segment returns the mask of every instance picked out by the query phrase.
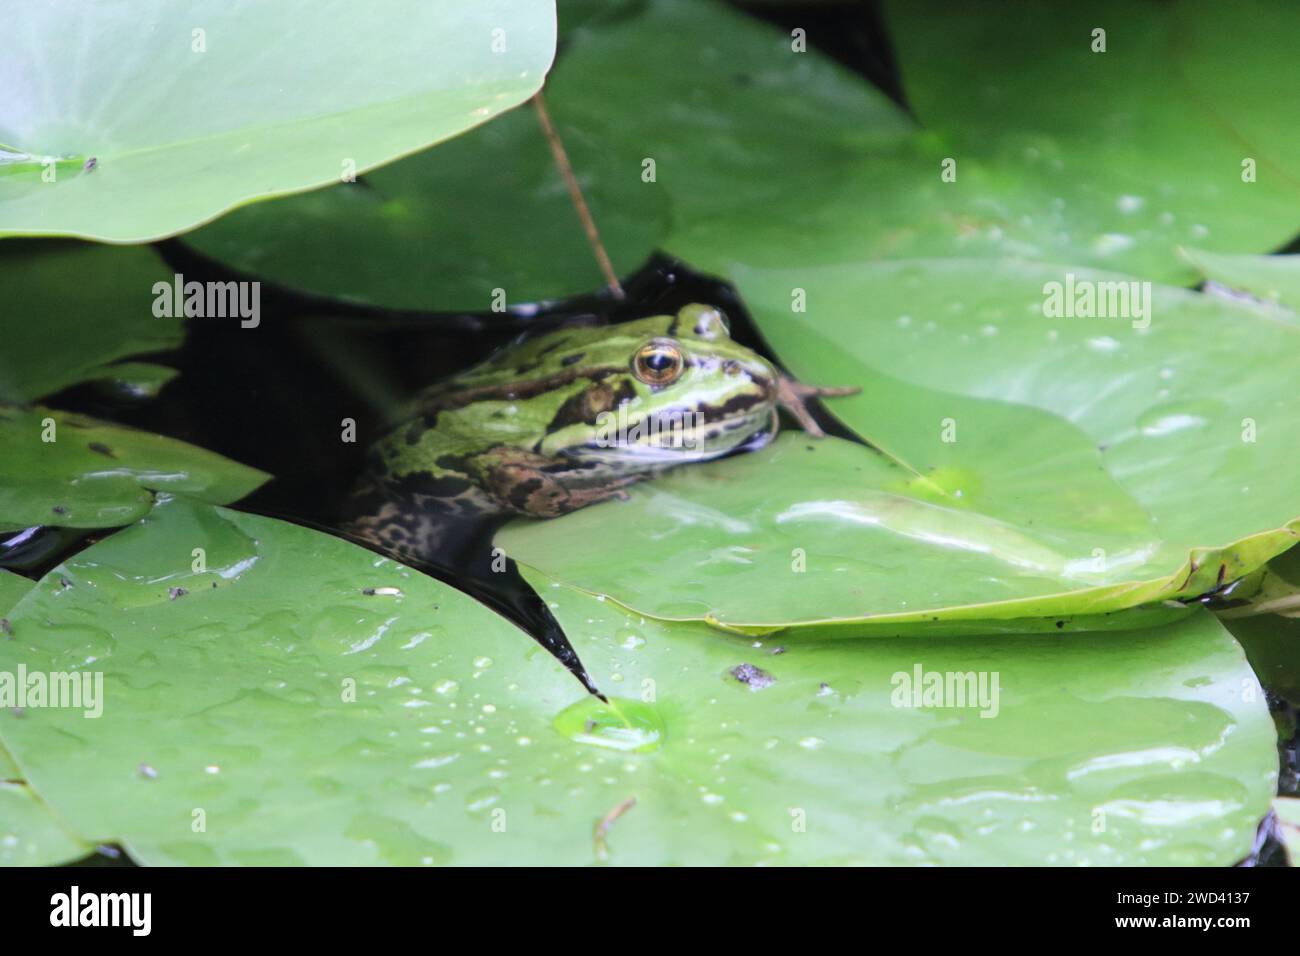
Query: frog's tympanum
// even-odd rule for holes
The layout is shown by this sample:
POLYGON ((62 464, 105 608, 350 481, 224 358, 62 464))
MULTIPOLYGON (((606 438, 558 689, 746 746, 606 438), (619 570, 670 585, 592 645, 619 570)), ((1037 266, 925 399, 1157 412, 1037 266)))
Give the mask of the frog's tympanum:
POLYGON ((396 426, 371 449, 367 476, 352 501, 352 532, 397 555, 431 560, 443 545, 448 526, 495 514, 550 518, 624 494, 628 486, 674 467, 710 460, 737 450, 762 448, 777 432, 777 407, 785 407, 809 434, 822 434, 803 404, 809 396, 851 394, 854 389, 808 387, 783 376, 769 362, 731 339, 725 318, 714 308, 692 304, 678 312, 611 326, 562 329, 517 342, 478 366, 419 394, 396 426))

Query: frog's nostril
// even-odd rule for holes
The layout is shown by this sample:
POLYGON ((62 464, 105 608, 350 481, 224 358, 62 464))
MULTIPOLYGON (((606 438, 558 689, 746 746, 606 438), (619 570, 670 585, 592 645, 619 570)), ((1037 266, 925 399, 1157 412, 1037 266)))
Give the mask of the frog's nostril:
POLYGON ((734 360, 728 360, 723 363, 723 371, 728 375, 735 375, 740 373, 741 369, 740 363, 734 360))

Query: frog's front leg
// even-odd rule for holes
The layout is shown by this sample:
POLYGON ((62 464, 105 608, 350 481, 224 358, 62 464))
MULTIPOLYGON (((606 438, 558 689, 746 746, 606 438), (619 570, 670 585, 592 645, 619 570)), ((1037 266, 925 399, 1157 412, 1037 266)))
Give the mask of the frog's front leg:
POLYGON ((480 487, 505 509, 528 517, 549 518, 561 516, 591 504, 627 496, 623 489, 641 479, 644 475, 611 476, 567 459, 550 457, 510 446, 496 446, 474 457, 468 464, 480 487))
POLYGON ((786 375, 780 375, 777 380, 777 403, 792 415, 804 431, 813 437, 824 437, 824 433, 813 418, 807 407, 807 403, 810 398, 845 396, 857 394, 862 390, 857 387, 823 387, 806 385, 786 375))

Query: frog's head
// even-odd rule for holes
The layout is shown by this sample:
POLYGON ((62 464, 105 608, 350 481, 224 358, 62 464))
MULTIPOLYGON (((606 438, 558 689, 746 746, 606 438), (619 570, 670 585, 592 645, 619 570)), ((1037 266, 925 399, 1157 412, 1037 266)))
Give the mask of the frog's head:
POLYGON ((742 447, 758 447, 770 440, 776 431, 777 371, 769 362, 731 339, 726 319, 718 309, 693 303, 673 315, 661 315, 605 328, 592 337, 581 364, 608 371, 595 379, 572 403, 579 419, 547 436, 541 450, 634 471, 711 459, 742 447))

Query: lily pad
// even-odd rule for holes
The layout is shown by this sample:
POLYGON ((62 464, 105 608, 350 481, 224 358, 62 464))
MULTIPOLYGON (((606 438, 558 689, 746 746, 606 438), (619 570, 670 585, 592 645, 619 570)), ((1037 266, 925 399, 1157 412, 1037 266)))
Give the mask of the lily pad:
POLYGON ((183 442, 76 414, 37 407, 0 406, 0 442, 6 450, 0 461, 0 529, 15 529, 39 525, 84 528, 105 528, 127 524, 148 513, 158 492, 181 494, 216 503, 228 503, 244 497, 270 478, 267 474, 183 442))
POLYGON ((563 667, 520 632, 457 592, 345 542, 270 519, 176 501, 56 568, 14 611, 16 640, 0 644, 0 667, 103 672, 108 703, 94 721, 71 709, 31 708, 22 720, 0 718, 0 732, 51 806, 84 838, 123 841, 135 859, 149 863, 463 864, 928 863, 1228 864, 1247 853, 1276 783, 1272 724, 1241 652, 1212 617, 1203 613, 1172 627, 1085 641, 1043 637, 825 643, 776 648, 697 627, 645 622, 607 603, 533 577, 617 710, 589 698, 563 667), (899 688, 916 670, 985 675, 984 706, 900 706, 899 688), (205 548, 208 571, 192 570, 192 547, 205 548))
POLYGON ((555 51, 554 4, 529 0, 383 0, 360 7, 342 0, 267 3, 202 0, 179 5, 84 4, 70 0, 27 6, 0 39, 0 86, 6 90, 7 109, 0 131, 0 234, 67 235, 117 242, 143 242, 179 233, 247 203, 327 185, 450 138, 521 102, 538 90, 555 51))
POLYGON ((1043 522, 1006 520, 973 504, 940 500, 931 484, 874 451, 837 439, 784 435, 769 449, 671 473, 631 491, 629 500, 590 507, 557 520, 514 522, 498 535, 496 542, 517 560, 583 590, 611 598, 642 613, 669 620, 703 620, 742 633, 763 633, 787 627, 835 626, 823 636, 1107 629, 1162 623, 1186 614, 1180 606, 1146 608, 1141 618, 1120 617, 1113 612, 1157 601, 1188 576, 1136 586, 1129 553, 1151 542, 1150 529, 1130 522, 1141 513, 1119 492, 1093 502, 1074 494, 1063 495, 1061 507, 1045 510, 1043 522), (1105 544, 1119 560, 1109 565, 1092 554, 1105 544))
MULTIPOLYGON (((1184 281, 1190 273, 1177 254, 1180 243, 1227 252, 1268 252, 1291 240, 1300 226, 1295 210, 1300 194, 1300 141, 1285 98, 1247 93, 1300 79, 1290 39, 1300 30, 1300 9, 1285 0, 1257 0, 1230 10, 1210 0, 1137 6, 1118 0, 1064 6, 1047 0, 1019 0, 1012 8, 925 1, 888 4, 887 17, 909 103, 921 124, 939 136, 939 152, 956 160, 956 180, 943 186, 948 213, 976 245, 994 241, 1006 254, 1127 271, 1155 281, 1184 281)), ((935 254, 901 247, 902 256, 935 254)))
MULTIPOLYGON (((0 569, 0 615, 15 604, 32 588, 33 582, 23 576, 4 569, 0 569)), ((4 634, 0 634, 2 640, 4 634)))
MULTIPOLYGON (((31 866, 55 864, 77 858, 89 851, 89 846, 71 836, 22 778, 22 772, 4 746, 0 743, 0 866, 26 865, 31 866)), ((22 596, 33 589, 33 582, 11 572, 0 570, 0 617, 4 617, 22 596)), ((0 641, 7 637, 0 632, 0 641)))
POLYGON ((152 249, 115 249, 61 242, 11 241, 0 243, 0 299, 4 304, 0 325, 4 346, 0 353, 0 401, 26 403, 83 381, 121 376, 108 364, 129 355, 178 348, 184 336, 181 318, 155 316, 153 283, 174 278, 152 249))
POLYGON ((0 866, 44 866, 68 862, 86 855, 93 847, 68 833, 35 793, 23 783, 0 777, 0 866))
POLYGON ((1280 697, 1291 703, 1294 708, 1300 709, 1300 619, 1269 614, 1262 614, 1248 617, 1224 617, 1222 622, 1243 646, 1257 675, 1264 686, 1280 697))
POLYGON ((1150 514, 1167 546, 1185 555, 1196 548, 1227 549, 1218 561, 1241 557, 1241 566, 1225 569, 1227 581, 1296 543, 1300 499, 1290 475, 1300 434, 1300 396, 1284 386, 1300 341, 1300 328, 1259 307, 1160 285, 1135 285, 1131 276, 1016 262, 928 261, 846 265, 815 270, 736 270, 735 278, 767 338, 796 374, 834 376, 850 358, 864 384, 883 374, 915 387, 949 395, 957 440, 944 442, 942 422, 857 397, 836 401, 836 413, 859 432, 924 472, 937 463, 983 471, 979 459, 991 451, 982 440, 963 445, 963 411, 977 401, 1001 402, 1045 411, 1075 426, 1096 448, 1095 468, 1103 469, 1150 514), (1051 313, 1058 291, 1082 304, 1085 286, 1095 292, 1101 317, 1051 313), (807 312, 791 311, 791 293, 796 286, 806 292, 807 312))
MULTIPOLYGON (((196 250, 247 273, 272 278, 280 285, 360 303, 376 303, 395 308, 489 311, 498 295, 507 307, 600 287, 604 282, 533 109, 525 107, 443 146, 373 172, 362 181, 241 210, 186 237, 196 250)), ((636 269, 667 232, 667 206, 662 193, 631 175, 620 177, 600 174, 601 143, 566 123, 559 111, 554 116, 611 260, 623 274, 636 269)))

